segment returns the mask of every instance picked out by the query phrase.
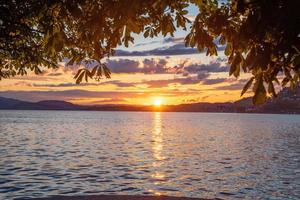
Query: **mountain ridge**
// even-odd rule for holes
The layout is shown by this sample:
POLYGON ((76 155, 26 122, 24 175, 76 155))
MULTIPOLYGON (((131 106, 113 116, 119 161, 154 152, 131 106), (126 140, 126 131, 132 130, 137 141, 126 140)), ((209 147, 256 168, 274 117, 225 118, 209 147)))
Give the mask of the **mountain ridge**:
POLYGON ((0 110, 8 109, 13 110, 79 110, 102 111, 151 111, 174 112, 218 112, 241 113, 279 113, 296 114, 300 114, 300 87, 299 87, 292 91, 286 88, 279 93, 277 98, 271 98, 264 104, 260 106, 253 106, 252 103, 251 97, 244 98, 234 102, 214 103, 209 103, 203 102, 187 104, 173 105, 164 105, 160 107, 151 106, 125 105, 79 105, 71 103, 66 101, 52 100, 47 100, 35 102, 30 102, 14 99, 12 98, 0 97, 0 110))

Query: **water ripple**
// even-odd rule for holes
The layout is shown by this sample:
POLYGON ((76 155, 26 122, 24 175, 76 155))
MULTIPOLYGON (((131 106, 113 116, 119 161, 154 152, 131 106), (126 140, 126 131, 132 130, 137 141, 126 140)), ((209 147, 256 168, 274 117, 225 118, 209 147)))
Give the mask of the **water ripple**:
POLYGON ((217 114, 209 113, 152 113, 118 112, 34 111, 0 111, 0 199, 23 199, 35 197, 43 197, 61 194, 68 195, 97 194, 131 194, 184 196, 210 198, 237 199, 300 199, 300 115, 217 114))

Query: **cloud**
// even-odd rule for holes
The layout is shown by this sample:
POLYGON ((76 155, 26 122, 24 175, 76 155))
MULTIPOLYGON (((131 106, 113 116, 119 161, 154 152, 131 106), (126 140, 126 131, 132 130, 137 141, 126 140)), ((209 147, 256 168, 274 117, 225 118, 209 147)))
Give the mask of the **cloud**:
POLYGON ((52 72, 45 75, 50 76, 60 76, 64 74, 60 72, 59 72, 52 72))
POLYGON ((76 87, 76 88, 80 87, 93 86, 110 85, 114 85, 118 87, 135 87, 139 84, 144 84, 148 85, 148 88, 159 88, 166 87, 170 84, 178 84, 182 85, 195 84, 201 83, 200 82, 209 84, 210 81, 218 81, 220 80, 209 79, 205 79, 210 76, 209 75, 208 73, 200 73, 195 76, 190 76, 178 78, 171 79, 153 80, 143 80, 139 82, 125 82, 118 80, 114 80, 96 83, 83 83, 79 84, 71 83, 49 84, 32 84, 29 86, 34 87, 46 87, 53 88, 76 87))
POLYGON ((122 82, 118 80, 111 80, 113 81, 109 81, 94 83, 80 83, 82 84, 70 83, 71 82, 67 83, 53 84, 31 84, 31 86, 36 87, 49 87, 53 88, 66 87, 79 87, 92 86, 109 85, 115 85, 119 87, 134 87, 136 83, 124 82, 122 82))
POLYGON ((220 83, 226 82, 229 80, 226 78, 218 78, 214 79, 205 79, 202 83, 202 84, 207 85, 212 85, 220 83))
POLYGON ((231 83, 230 85, 220 86, 215 87, 216 90, 242 90, 244 86, 248 80, 249 79, 239 79, 239 80, 231 78, 232 79, 227 79, 227 81, 225 81, 231 83))
POLYGON ((218 60, 211 62, 207 64, 199 63, 188 63, 188 60, 183 61, 185 62, 180 63, 171 69, 177 74, 181 74, 184 76, 188 76, 191 74, 200 74, 210 73, 208 74, 215 73, 228 72, 229 68, 229 66, 228 65, 224 65, 222 60, 218 60))
POLYGON ((129 97, 136 94, 136 92, 128 92, 108 91, 104 91, 98 92, 98 91, 76 90, 65 90, 61 91, 2 91, 0 92, 0 96, 19 99, 24 100, 30 101, 51 100, 66 100, 82 98, 122 98, 129 97))
POLYGON ((208 73, 204 72, 198 72, 197 77, 198 80, 202 81, 206 79, 209 75, 208 73))
POLYGON ((139 64, 139 62, 134 60, 127 59, 123 59, 113 60, 107 59, 107 65, 111 71, 111 72, 116 73, 136 73, 140 71, 139 64))
MULTIPOLYGON (((207 64, 200 63, 191 63, 191 59, 186 59, 185 61, 174 66, 170 60, 171 59, 167 58, 146 58, 141 60, 132 59, 128 58, 106 59, 106 63, 112 73, 119 74, 121 73, 126 74, 144 73, 145 74, 181 74, 187 76, 190 74, 197 74, 206 72, 209 73, 227 72, 229 69, 229 67, 222 58, 218 58, 214 61, 207 64)), ((83 65, 74 65, 72 66, 67 66, 63 68, 63 73, 68 73, 72 72, 72 74, 77 73, 78 69, 84 67, 83 65)), ((49 78, 63 74, 61 71, 57 72, 49 73, 49 78)), ((95 66, 95 64, 90 64, 92 65, 86 66, 88 69, 92 69, 92 66, 95 66)))
POLYGON ((126 99, 122 98, 102 98, 102 99, 89 102, 89 104, 104 104, 102 103, 108 104, 106 103, 110 104, 123 103, 128 103, 128 101, 126 99))
POLYGON ((112 73, 135 73, 154 74, 152 73, 159 74, 163 74, 168 73, 167 63, 167 59, 147 59, 147 58, 140 62, 138 61, 128 59, 108 60, 107 59, 107 64, 112 73))
POLYGON ((165 59, 161 59, 157 60, 152 58, 153 59, 144 59, 143 61, 143 65, 142 72, 146 74, 152 74, 154 73, 159 74, 163 74, 167 73, 168 69, 166 66, 167 64, 167 60, 165 59))
POLYGON ((165 38, 163 41, 163 43, 183 43, 184 41, 184 37, 177 37, 179 38, 171 37, 167 37, 169 38, 165 38))
POLYGON ((70 83, 71 82, 67 83, 53 84, 37 84, 35 83, 31 85, 34 87, 49 87, 53 88, 66 87, 73 87, 77 86, 75 87, 90 86, 96 86, 101 84, 97 83, 80 83, 82 84, 70 83))
POLYGON ((194 84, 198 84, 203 81, 203 80, 209 76, 209 74, 199 74, 196 76, 191 76, 182 78, 178 78, 162 80, 151 80, 143 81, 143 83, 148 85, 149 88, 159 88, 166 87, 170 84, 176 84, 185 85, 194 84))
POLYGON ((157 48, 152 50, 140 51, 131 51, 133 52, 121 50, 116 50, 115 56, 141 56, 158 55, 156 56, 163 55, 176 55, 191 54, 195 54, 200 52, 195 48, 187 47, 182 43, 179 44, 176 44, 172 46, 168 47, 161 48, 157 48))
MULTIPOLYGON (((145 84, 150 88, 159 88, 168 87, 170 84, 187 85, 199 84, 200 83, 203 85, 212 85, 227 82, 231 82, 235 81, 232 79, 224 78, 209 79, 207 78, 211 75, 208 73, 199 73, 199 74, 192 76, 183 76, 179 78, 170 79, 154 80, 144 80, 137 82, 125 82, 118 80, 112 80, 103 82, 95 83, 83 83, 79 84, 71 83, 49 84, 30 84, 31 87, 46 87, 53 88, 76 87, 95 86, 114 85, 121 88, 133 87, 137 87, 137 85, 144 84, 145 84)), ((233 88, 237 88, 244 84, 244 81, 237 86, 233 86, 233 88)), ((223 88, 230 88, 230 86, 220 86, 221 90, 223 88)), ((24 83, 21 84, 24 85, 24 83)), ((219 87, 216 88, 219 89, 219 87)))
MULTIPOLYGON (((141 70, 139 67, 140 62, 135 60, 129 59, 106 59, 106 61, 105 62, 108 67, 112 73, 117 73, 115 74, 122 73, 127 73, 127 74, 140 72, 141 70)), ((65 66, 63 69, 64 72, 67 72, 71 71, 74 75, 80 68, 86 68, 90 70, 98 64, 100 64, 98 62, 94 61, 90 61, 90 63, 83 63, 65 66)))
MULTIPOLYGON (((44 100, 60 100, 69 101, 77 99, 83 100, 84 99, 88 99, 90 102, 94 100, 106 98, 118 98, 120 99, 137 97, 142 98, 148 98, 152 96, 157 94, 153 92, 127 91, 98 91, 76 90, 50 91, 47 91, 0 91, 0 96, 4 97, 17 99, 34 102, 44 100)), ((188 95, 194 92, 186 91, 172 91, 168 90, 166 91, 161 91, 160 96, 168 97, 172 97, 188 95)))
MULTIPOLYGON (((183 41, 183 38, 167 38, 163 40, 163 44, 173 42, 171 43, 175 43, 174 45, 165 47, 161 47, 150 50, 140 51, 134 51, 116 50, 115 56, 155 56, 174 55, 197 54, 205 52, 207 51, 205 49, 203 52, 199 52, 197 48, 187 47, 185 45, 183 41)), ((221 51, 225 49, 225 45, 219 45, 216 42, 218 50, 221 51)))
POLYGON ((197 74, 206 72, 209 73, 228 72, 230 66, 222 64, 225 62, 221 59, 207 64, 199 63, 195 63, 185 64, 189 62, 187 60, 173 67, 168 66, 168 59, 164 58, 157 59, 151 58, 145 58, 144 60, 138 61, 127 59, 107 60, 107 64, 113 73, 133 73, 156 74, 170 74, 175 73, 179 74, 181 73, 186 76, 189 74, 197 74))
POLYGON ((167 59, 155 59, 153 58, 149 59, 147 58, 142 61, 141 62, 133 60, 128 59, 108 60, 107 59, 107 64, 110 70, 114 73, 135 73, 154 74, 165 74, 169 73, 170 68, 167 67, 167 63, 168 63, 167 59))
POLYGON ((27 75, 23 76, 16 76, 11 79, 15 80, 19 80, 32 81, 53 81, 57 80, 57 77, 52 76, 46 77, 48 76, 43 76, 43 78, 40 77, 43 75, 27 75))
POLYGON ((169 38, 164 38, 163 41, 151 41, 142 43, 138 43, 133 46, 137 47, 142 46, 146 46, 148 45, 160 43, 164 44, 169 43, 183 43, 184 41, 184 37, 177 37, 179 38, 171 37, 167 37, 169 38))
POLYGON ((184 70, 190 73, 196 73, 200 71, 206 71, 211 73, 212 72, 228 72, 229 68, 229 65, 223 66, 222 67, 220 62, 212 62, 208 64, 192 64, 184 67, 184 70))
POLYGON ((102 83, 105 85, 106 84, 110 84, 115 85, 119 87, 135 87, 135 85, 136 83, 127 82, 123 82, 116 80, 112 81, 108 81, 102 83))
POLYGON ((235 90, 242 90, 244 86, 244 83, 238 82, 239 83, 230 84, 232 85, 220 86, 214 88, 217 90, 232 90, 230 91, 235 90))
POLYGON ((142 46, 146 46, 152 44, 160 43, 160 41, 149 41, 151 42, 139 43, 133 46, 136 46, 134 47, 142 46))
POLYGON ((31 83, 29 83, 25 81, 16 81, 18 82, 14 83, 14 86, 22 86, 31 87, 34 85, 31 83))

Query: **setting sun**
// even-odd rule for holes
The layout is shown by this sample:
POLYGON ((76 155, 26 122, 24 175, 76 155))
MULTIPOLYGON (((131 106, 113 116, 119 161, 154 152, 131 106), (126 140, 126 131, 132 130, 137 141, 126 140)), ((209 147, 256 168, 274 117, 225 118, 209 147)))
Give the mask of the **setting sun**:
POLYGON ((156 106, 161 106, 162 102, 162 100, 160 99, 155 99, 153 104, 156 106))

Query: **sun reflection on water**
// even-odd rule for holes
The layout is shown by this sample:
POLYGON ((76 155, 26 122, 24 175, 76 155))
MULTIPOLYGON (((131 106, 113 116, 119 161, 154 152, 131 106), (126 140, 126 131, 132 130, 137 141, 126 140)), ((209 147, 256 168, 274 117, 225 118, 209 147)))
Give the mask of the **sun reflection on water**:
POLYGON ((154 120, 153 137, 153 145, 152 147, 153 151, 153 155, 155 159, 154 165, 157 166, 157 164, 162 163, 160 162, 166 158, 162 155, 163 145, 163 134, 161 128, 162 124, 161 123, 161 113, 159 112, 155 112, 154 115, 154 120))
MULTIPOLYGON (((166 181, 165 175, 160 169, 160 168, 163 164, 165 159, 166 159, 164 155, 163 154, 163 139, 162 124, 161 113, 159 112, 155 112, 154 114, 153 129, 153 133, 152 137, 153 141, 152 146, 153 157, 153 161, 152 165, 155 169, 151 177, 154 181, 154 185, 159 185, 161 182, 166 181)), ((155 194, 156 195, 162 195, 162 193, 154 190, 149 190, 149 192, 151 192, 155 194)))

